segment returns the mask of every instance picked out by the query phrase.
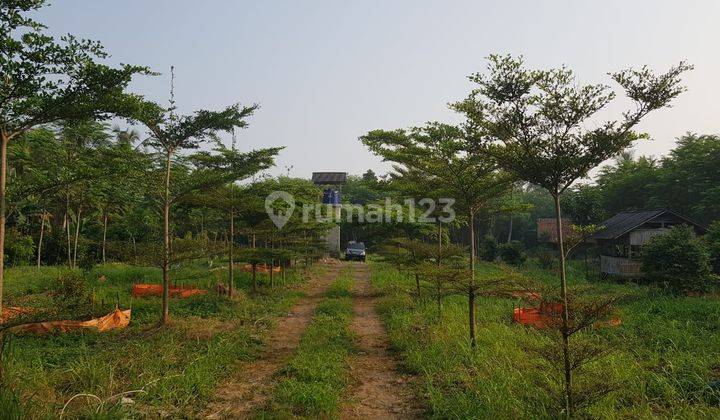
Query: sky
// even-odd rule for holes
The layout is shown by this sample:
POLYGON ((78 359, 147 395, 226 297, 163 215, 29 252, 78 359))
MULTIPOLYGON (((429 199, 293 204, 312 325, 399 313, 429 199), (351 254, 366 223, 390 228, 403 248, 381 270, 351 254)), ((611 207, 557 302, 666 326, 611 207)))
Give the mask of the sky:
MULTIPOLYGON (((548 68, 566 65, 575 71, 579 83, 613 83, 606 73, 644 65, 660 72, 684 59, 696 68, 683 78, 688 90, 667 109, 659 110, 647 117, 637 128, 653 138, 635 146, 635 154, 662 156, 672 149, 676 138, 687 132, 720 134, 720 24, 720 1, 622 1, 378 1, 92 0, 56 0, 36 14, 54 36, 69 33, 100 41, 111 55, 109 62, 147 65, 162 75, 135 80, 130 90, 167 104, 170 83, 169 68, 175 66, 175 98, 180 114, 200 109, 219 110, 232 103, 259 104, 261 108, 249 120, 249 128, 237 133, 238 146, 246 150, 279 145, 285 146, 270 174, 309 177, 313 171, 343 171, 358 175, 370 169, 382 175, 390 166, 368 152, 357 138, 371 130, 404 128, 432 121, 459 123, 460 119, 446 104, 464 98, 473 87, 466 76, 484 70, 489 53, 523 55, 529 67, 548 68)), ((617 118, 628 104, 621 99, 606 111, 607 118, 617 118)))

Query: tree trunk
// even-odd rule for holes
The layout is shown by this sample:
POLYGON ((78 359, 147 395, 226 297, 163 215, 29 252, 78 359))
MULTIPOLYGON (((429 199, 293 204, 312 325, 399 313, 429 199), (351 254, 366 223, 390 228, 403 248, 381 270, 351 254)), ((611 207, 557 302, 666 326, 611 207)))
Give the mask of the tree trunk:
POLYGON ((513 215, 514 214, 510 213, 509 218, 509 226, 508 233, 507 242, 510 243, 512 239, 513 227, 513 215))
POLYGON ((470 269, 469 306, 469 324, 471 347, 476 347, 476 336, 475 332, 476 328, 475 305, 475 292, 474 288, 475 270, 475 256, 476 250, 475 237, 474 214, 473 210, 471 209, 468 214, 469 218, 470 242, 470 269))
POLYGON ((107 232, 108 214, 107 210, 103 210, 103 226, 102 247, 102 262, 105 263, 106 261, 106 240, 107 232))
POLYGON ((234 281, 234 207, 231 207, 230 214, 230 223, 229 246, 229 283, 228 294, 231 298, 233 297, 234 281))
POLYGON ((437 265, 441 266, 442 243, 442 222, 438 221, 438 241, 437 246, 438 244, 437 265))
POLYGON ((76 224, 76 228, 74 240, 73 251, 73 268, 77 268, 77 256, 78 242, 81 224, 82 208, 81 205, 78 209, 76 224))
POLYGON ((420 283, 419 274, 415 272, 414 277, 415 275, 416 291, 419 299, 421 295, 421 287, 420 283))
POLYGON ((6 184, 7 162, 7 145, 9 141, 9 135, 3 130, 0 134, 0 217, 0 315, 2 314, 3 308, 2 300, 3 298, 4 272, 4 253, 5 235, 6 213, 6 184))
POLYGON ((37 267, 40 268, 41 264, 42 247, 44 235, 44 232, 46 215, 43 211, 43 213, 41 217, 41 227, 38 244, 37 259, 37 267))
POLYGON ((133 260, 135 265, 137 265, 137 249, 135 237, 134 235, 130 235, 132 244, 133 246, 133 260))
POLYGON ((161 325, 167 324, 169 320, 169 287, 170 283, 169 275, 170 253, 169 212, 170 214, 170 186, 172 150, 168 150, 166 157, 166 168, 165 181, 163 219, 163 251, 162 274, 163 278, 162 305, 162 312, 161 325))
POLYGON ((257 292, 257 263, 252 263, 252 289, 253 293, 257 292))
POLYGON ((556 221, 556 229, 559 253, 559 269, 561 284, 561 295, 563 303, 562 322, 562 342, 564 362, 565 384, 565 402, 566 413, 569 419, 574 415, 573 410, 572 387, 572 374, 569 350, 569 313, 567 293, 567 286, 565 266, 565 262, 564 241, 562 233, 562 222, 560 200, 559 193, 554 194, 556 221))
POLYGON ((274 259, 272 259, 270 260, 269 273, 269 282, 271 287, 275 286, 274 285, 273 279, 274 275, 273 273, 274 269, 274 259))
POLYGON ((475 313, 476 311, 475 304, 475 300, 476 296, 474 291, 469 291, 468 296, 469 323, 469 332, 471 343, 471 347, 474 348, 477 346, 476 337, 476 317, 475 313))
POLYGON ((66 231, 67 241, 67 251, 68 267, 72 269, 71 246, 71 240, 70 225, 71 219, 69 215, 69 194, 66 198, 66 206, 64 218, 64 223, 66 231))

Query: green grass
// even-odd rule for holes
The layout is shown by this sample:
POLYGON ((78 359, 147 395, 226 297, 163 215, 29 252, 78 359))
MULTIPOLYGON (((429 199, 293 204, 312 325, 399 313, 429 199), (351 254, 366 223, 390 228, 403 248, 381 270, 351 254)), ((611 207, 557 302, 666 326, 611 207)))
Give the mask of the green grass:
MULTIPOLYGON (((242 271, 235 275, 240 297, 232 300, 212 293, 187 299, 171 299, 171 326, 157 330, 153 328, 159 318, 161 302, 159 297, 133 299, 130 295, 131 284, 142 282, 159 283, 161 276, 160 269, 109 264, 94 269, 84 277, 88 293, 95 296, 94 313, 108 313, 119 299, 121 308, 133 307, 131 326, 125 330, 105 333, 80 332, 42 336, 18 336, 10 339, 4 353, 5 386, 0 393, 0 413, 19 412, 22 418, 57 418, 64 404, 75 394, 92 394, 104 402, 100 405, 95 397, 76 397, 65 410, 66 416, 91 418, 106 417, 144 417, 161 413, 177 416, 201 410, 219 381, 231 372, 233 362, 255 358, 261 347, 263 334, 271 325, 270 316, 285 312, 301 294, 288 288, 279 287, 249 295, 250 276, 242 271), (121 393, 126 393, 136 403, 120 406, 121 393)), ((39 307, 55 302, 48 291, 52 291, 53 279, 66 269, 50 267, 36 268, 29 267, 7 269, 8 301, 39 307)), ((227 270, 212 270, 200 265, 187 265, 173 271, 172 276, 179 284, 190 284, 209 289, 227 277, 227 270)), ((301 272, 292 270, 289 274, 288 283, 302 282, 301 272)))
MULTIPOLYGON (((444 303, 442 322, 438 322, 437 310, 432 303, 417 303, 402 291, 412 289, 412 281, 385 264, 372 263, 372 283, 384 292, 379 309, 388 329, 392 344, 399 352, 406 369, 420 376, 422 385, 421 394, 426 395, 433 418, 554 418, 557 412, 549 391, 554 386, 536 356, 526 351, 528 347, 548 339, 536 330, 512 323, 513 299, 479 298, 478 303, 478 346, 474 351, 468 344, 466 299, 459 296, 447 298, 444 303)), ((706 298, 669 296, 652 287, 606 283, 592 283, 597 293, 612 291, 630 293, 634 298, 619 308, 623 326, 599 330, 592 333, 603 337, 614 350, 609 356, 588 366, 585 377, 601 381, 621 381, 624 385, 586 410, 583 415, 595 418, 719 418, 720 409, 720 302, 706 298)), ((552 273, 531 266, 524 270, 531 276, 550 282, 555 281, 552 273)), ((571 284, 584 284, 581 266, 572 264, 569 271, 571 284)))
POLYGON ((261 418, 282 418, 293 417, 326 418, 335 416, 347 385, 347 357, 353 349, 354 338, 349 329, 349 323, 352 316, 352 306, 351 291, 353 283, 351 273, 346 271, 340 275, 327 291, 326 298, 316 308, 313 319, 302 337, 296 353, 289 363, 280 373, 280 378, 270 402, 257 416, 261 418))

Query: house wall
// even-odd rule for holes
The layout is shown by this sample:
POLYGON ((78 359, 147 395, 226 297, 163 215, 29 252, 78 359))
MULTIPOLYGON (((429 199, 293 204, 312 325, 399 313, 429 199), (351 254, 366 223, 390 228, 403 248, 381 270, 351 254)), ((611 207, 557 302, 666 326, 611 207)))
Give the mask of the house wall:
POLYGON ((600 271, 607 274, 625 277, 638 277, 642 275, 642 263, 639 261, 631 260, 627 258, 606 256, 607 255, 601 255, 600 260, 600 271))
POLYGON ((629 244, 637 246, 642 246, 651 239, 656 236, 666 233, 670 229, 663 228, 658 229, 639 229, 632 231, 628 234, 629 244))

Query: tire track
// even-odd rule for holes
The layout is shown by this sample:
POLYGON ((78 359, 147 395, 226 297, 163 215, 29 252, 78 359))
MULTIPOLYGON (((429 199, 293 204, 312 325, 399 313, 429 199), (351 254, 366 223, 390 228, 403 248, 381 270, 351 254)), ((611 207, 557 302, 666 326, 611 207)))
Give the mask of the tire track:
POLYGON ((249 418, 255 409, 262 406, 268 399, 274 386, 274 374, 287 363, 294 353, 305 330, 313 317, 316 306, 323 297, 326 289, 337 278, 340 271, 345 265, 330 265, 326 272, 320 278, 312 279, 305 289, 306 294, 290 311, 288 315, 278 318, 274 329, 269 336, 261 357, 254 361, 243 363, 236 367, 236 372, 218 388, 214 401, 210 403, 204 417, 211 419, 238 418, 249 418))
POLYGON ((398 372, 398 364, 388 351, 389 341, 386 331, 376 311, 376 302, 369 280, 370 276, 369 267, 362 263, 353 263, 355 281, 353 309, 355 314, 350 327, 357 338, 359 353, 350 358, 350 373, 354 383, 351 389, 349 402, 343 406, 340 416, 343 419, 408 419, 422 417, 424 412, 422 406, 416 399, 411 384, 412 377, 398 372))

